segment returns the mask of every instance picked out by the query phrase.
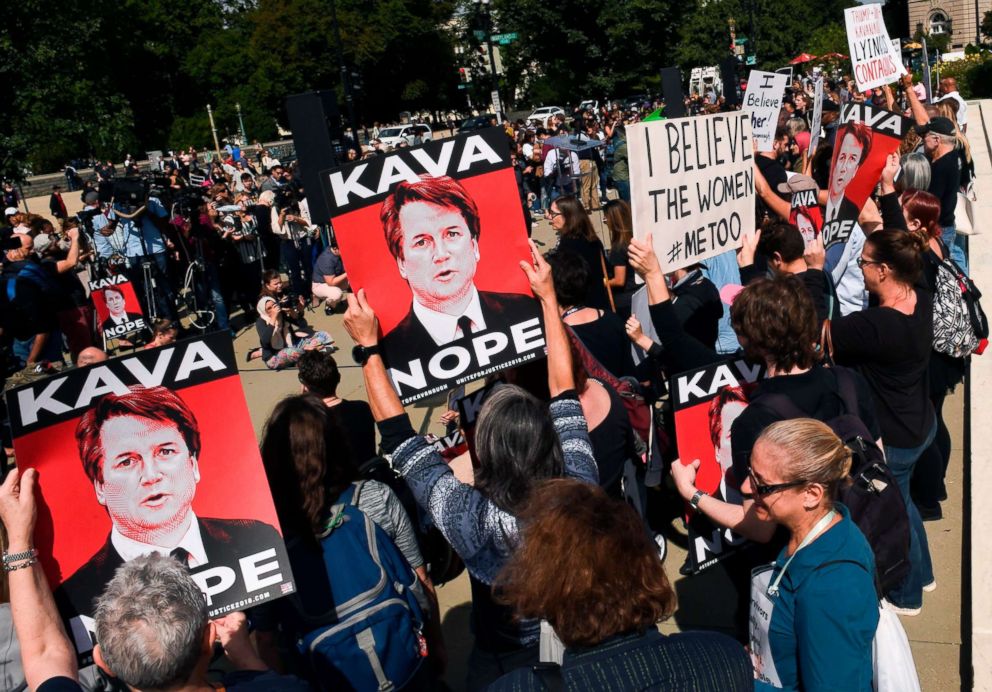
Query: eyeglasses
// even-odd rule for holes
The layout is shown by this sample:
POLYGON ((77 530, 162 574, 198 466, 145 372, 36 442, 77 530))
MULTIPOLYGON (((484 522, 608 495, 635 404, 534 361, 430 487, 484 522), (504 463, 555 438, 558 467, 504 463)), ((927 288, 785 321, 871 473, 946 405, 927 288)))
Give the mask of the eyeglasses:
POLYGON ((866 259, 863 257, 859 256, 856 261, 858 267, 862 268, 866 265, 873 265, 871 264, 880 265, 885 263, 883 262, 866 259))
POLYGON ((785 489, 806 485, 808 481, 802 480, 796 480, 788 482, 775 484, 760 484, 754 475, 752 470, 748 469, 748 476, 752 491, 752 496, 763 497, 785 489))
POLYGON ((562 212, 558 211, 550 210, 548 215, 552 218, 554 218, 558 216, 562 216, 564 215, 562 212))

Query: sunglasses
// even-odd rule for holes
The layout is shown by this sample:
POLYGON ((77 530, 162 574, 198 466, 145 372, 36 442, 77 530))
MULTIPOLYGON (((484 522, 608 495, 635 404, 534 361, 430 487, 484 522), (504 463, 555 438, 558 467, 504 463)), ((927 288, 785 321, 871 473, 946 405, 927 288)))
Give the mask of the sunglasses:
POLYGON ((802 480, 797 480, 789 482, 774 484, 765 484, 759 483, 751 470, 749 468, 748 475, 752 490, 752 496, 763 497, 785 489, 806 485, 808 481, 802 480))
POLYGON ((869 260, 859 256, 856 260, 856 263, 859 268, 862 268, 867 265, 879 265, 884 264, 884 262, 869 260))

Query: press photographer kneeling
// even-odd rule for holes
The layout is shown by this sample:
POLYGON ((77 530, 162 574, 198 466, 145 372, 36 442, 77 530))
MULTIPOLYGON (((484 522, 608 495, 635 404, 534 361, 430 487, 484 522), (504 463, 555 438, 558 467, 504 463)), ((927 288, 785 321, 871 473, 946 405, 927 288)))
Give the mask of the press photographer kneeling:
POLYGON ((305 320, 294 296, 283 294, 281 278, 276 270, 267 270, 264 275, 263 289, 257 305, 259 317, 256 321, 256 330, 259 336, 260 350, 249 352, 248 360, 261 357, 269 369, 277 370, 297 363, 305 351, 330 347, 334 342, 332 337, 324 331, 314 331, 305 320))

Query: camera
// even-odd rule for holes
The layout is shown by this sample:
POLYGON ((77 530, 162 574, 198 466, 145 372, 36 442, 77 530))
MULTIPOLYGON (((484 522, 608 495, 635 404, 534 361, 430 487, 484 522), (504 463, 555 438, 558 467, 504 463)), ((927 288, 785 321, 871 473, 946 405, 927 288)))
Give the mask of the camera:
POLYGON ((298 198, 294 189, 288 186, 279 187, 275 192, 274 203, 277 210, 290 209, 298 208, 298 198))

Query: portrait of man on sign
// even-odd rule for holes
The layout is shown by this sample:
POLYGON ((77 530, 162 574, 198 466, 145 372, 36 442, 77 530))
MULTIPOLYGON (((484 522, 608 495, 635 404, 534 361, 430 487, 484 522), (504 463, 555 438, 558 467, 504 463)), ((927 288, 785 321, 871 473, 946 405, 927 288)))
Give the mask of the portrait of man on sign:
POLYGON ((145 329, 144 318, 140 312, 127 312, 127 299, 123 290, 113 286, 103 289, 103 296, 109 316, 102 323, 101 327, 107 337, 113 339, 116 335, 145 329))
POLYGON ((532 308, 533 299, 520 294, 484 292, 476 288, 474 279, 480 258, 480 217, 476 203, 459 182, 448 176, 422 176, 417 182, 400 182, 381 206, 380 216, 387 244, 401 277, 407 282, 412 294, 412 303, 406 315, 382 340, 387 353, 404 352, 410 359, 428 357, 440 346, 479 333, 490 331, 507 331, 515 320, 532 308))
MULTIPOLYGON (((253 591, 251 582, 265 569, 270 569, 269 577, 278 572, 278 565, 287 565, 282 539, 274 527, 257 520, 210 519, 196 516, 192 506, 201 474, 201 429, 191 409, 176 393, 165 387, 132 386, 126 394, 106 394, 80 418, 74 433, 84 471, 92 486, 96 501, 104 508, 113 525, 103 546, 65 581, 57 593, 64 611, 90 619, 94 601, 122 563, 150 553, 169 555, 192 570, 195 578, 198 568, 221 566, 233 568, 225 574, 214 573, 211 587, 233 586, 239 575, 245 580, 245 591, 253 591), (260 564, 252 577, 233 570, 253 553, 275 547, 267 567, 260 564)), ((78 647, 83 640, 79 626, 89 629, 85 622, 71 624, 78 647)))
POLYGON ((868 157, 871 149, 872 137, 872 130, 864 123, 852 121, 844 124, 837 132, 834 156, 831 170, 824 222, 830 222, 840 220, 857 220, 860 210, 860 206, 850 201, 845 194, 847 187, 856 176, 861 165, 868 157))

